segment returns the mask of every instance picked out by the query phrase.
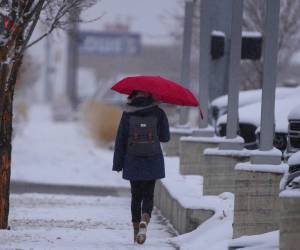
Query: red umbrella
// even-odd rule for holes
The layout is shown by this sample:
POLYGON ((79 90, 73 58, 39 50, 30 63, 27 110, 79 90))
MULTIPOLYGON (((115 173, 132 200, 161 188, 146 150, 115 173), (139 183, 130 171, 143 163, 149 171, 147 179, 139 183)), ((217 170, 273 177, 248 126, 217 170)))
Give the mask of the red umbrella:
POLYGON ((147 92, 152 94, 153 98, 159 101, 166 103, 184 106, 195 106, 195 107, 199 106, 199 102, 191 92, 177 83, 171 81, 158 76, 136 76, 134 77, 129 77, 125 78, 114 85, 111 89, 120 93, 130 95, 133 90, 137 90, 147 92))

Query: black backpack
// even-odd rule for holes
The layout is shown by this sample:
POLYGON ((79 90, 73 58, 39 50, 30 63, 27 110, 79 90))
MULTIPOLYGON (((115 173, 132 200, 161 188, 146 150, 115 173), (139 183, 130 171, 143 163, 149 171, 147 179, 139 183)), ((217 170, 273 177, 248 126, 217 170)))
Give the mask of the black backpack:
POLYGON ((157 118, 154 116, 130 116, 129 121, 129 134, 127 150, 128 154, 131 154, 137 156, 144 157, 148 157, 156 155, 161 153, 161 149, 157 129, 157 118))

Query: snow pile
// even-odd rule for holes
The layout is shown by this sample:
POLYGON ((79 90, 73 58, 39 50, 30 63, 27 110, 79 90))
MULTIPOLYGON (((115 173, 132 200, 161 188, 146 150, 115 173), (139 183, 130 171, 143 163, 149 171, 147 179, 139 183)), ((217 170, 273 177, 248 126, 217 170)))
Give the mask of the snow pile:
POLYGON ((182 141, 200 142, 211 143, 220 143, 224 142, 235 143, 244 143, 244 139, 241 137, 239 137, 239 136, 233 139, 228 139, 225 137, 214 136, 212 137, 204 137, 190 136, 186 136, 179 139, 182 141))
POLYGON ((274 147, 270 150, 258 150, 260 149, 256 150, 251 150, 251 155, 256 156, 276 156, 280 157, 282 156, 282 152, 278 149, 274 147))
POLYGON ((249 162, 245 162, 247 163, 239 163, 235 166, 235 170, 245 171, 260 172, 274 173, 283 174, 287 172, 288 170, 288 165, 283 163, 279 165, 275 165, 259 164, 252 164, 249 162))
MULTIPOLYGON (((218 196, 202 196, 202 186, 200 182, 203 180, 198 176, 181 176, 179 173, 179 157, 166 157, 166 170, 167 178, 163 180, 163 183, 173 197, 186 207, 211 209, 216 212, 212 217, 202 224, 195 230, 189 233, 181 235, 177 237, 169 239, 169 241, 177 246, 182 250, 189 250, 208 249, 208 245, 210 250, 227 250, 229 246, 238 246, 245 247, 244 250, 278 250, 279 240, 279 236, 278 231, 268 233, 260 235, 250 236, 245 236, 238 239, 232 240, 232 226, 233 220, 234 198, 233 194, 229 193, 224 193, 218 196)), ((286 165, 281 167, 286 169, 286 165)))
POLYGON ((241 150, 222 150, 218 148, 208 148, 204 150, 204 155, 216 155, 223 156, 240 157, 250 157, 251 153, 251 151, 245 148, 241 150))
POLYGON ((218 196, 202 196, 202 184, 203 178, 200 176, 184 175, 180 175, 179 170, 179 157, 166 157, 166 174, 167 178, 162 180, 163 183, 173 197, 183 206, 187 208, 198 209, 202 209, 200 208, 211 210, 215 212, 214 216, 201 225, 195 230, 190 233, 186 234, 170 239, 170 242, 177 245, 183 250, 187 249, 191 250, 202 249, 200 248, 206 249, 207 244, 211 246, 210 249, 221 250, 227 249, 227 243, 232 237, 233 207, 233 203, 234 197, 232 193, 224 193, 218 196))
POLYGON ((228 250, 228 242, 232 237, 232 232, 233 214, 231 210, 225 210, 221 213, 217 213, 210 219, 205 222, 195 230, 190 233, 185 234, 169 240, 179 246, 181 250, 196 250, 200 249, 219 250, 228 250))
POLYGON ((233 200, 233 195, 230 193, 221 197, 217 196, 203 196, 203 177, 196 175, 181 175, 179 171, 179 157, 166 157, 165 161, 166 163, 166 178, 161 181, 173 198, 177 200, 183 207, 193 209, 205 209, 214 211, 216 213, 221 212, 228 209, 228 206, 231 207, 233 200), (230 204, 227 203, 230 199, 230 204))
POLYGON ((279 231, 273 231, 263 234, 259 235, 245 236, 230 241, 229 246, 231 247, 235 247, 235 249, 241 246, 243 250, 263 250, 274 250, 279 248, 279 231))

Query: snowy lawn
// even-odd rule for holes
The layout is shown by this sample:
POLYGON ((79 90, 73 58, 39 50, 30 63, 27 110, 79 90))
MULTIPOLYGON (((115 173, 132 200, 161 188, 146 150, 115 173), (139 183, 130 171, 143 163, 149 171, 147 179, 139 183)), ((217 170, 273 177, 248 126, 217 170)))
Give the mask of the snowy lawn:
POLYGON ((129 187, 128 182, 123 180, 120 175, 111 171, 113 153, 108 150, 101 150, 94 145, 91 139, 87 136, 79 123, 75 122, 52 122, 51 115, 49 107, 45 106, 33 106, 30 111, 30 115, 29 120, 21 134, 17 135, 13 143, 12 168, 12 181, 23 181, 41 183, 79 185, 87 185, 113 187, 129 187))
MULTIPOLYGON (((82 250, 97 249, 105 250, 140 249, 141 247, 133 244, 133 235, 130 214, 130 201, 128 198, 96 197, 88 197, 56 195, 27 194, 25 195, 11 195, 11 204, 10 219, 9 223, 11 227, 11 231, 0 231, 0 250, 9 249, 63 249, 82 250)), ((170 228, 162 224, 158 216, 154 214, 149 227, 148 239, 142 249, 148 249, 165 250, 174 248, 167 243, 167 239, 172 236, 170 233, 170 228)))

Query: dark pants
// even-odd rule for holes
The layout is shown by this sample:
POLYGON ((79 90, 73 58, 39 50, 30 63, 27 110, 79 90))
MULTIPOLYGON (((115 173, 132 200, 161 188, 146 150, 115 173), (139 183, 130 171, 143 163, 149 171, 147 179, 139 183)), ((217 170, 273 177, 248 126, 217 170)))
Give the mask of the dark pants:
POLYGON ((131 202, 131 206, 132 222, 140 222, 141 220, 141 214, 146 213, 151 217, 151 215, 153 208, 154 189, 155 187, 155 180, 150 180, 152 181, 130 181, 131 187, 131 191, 132 197, 131 202))

